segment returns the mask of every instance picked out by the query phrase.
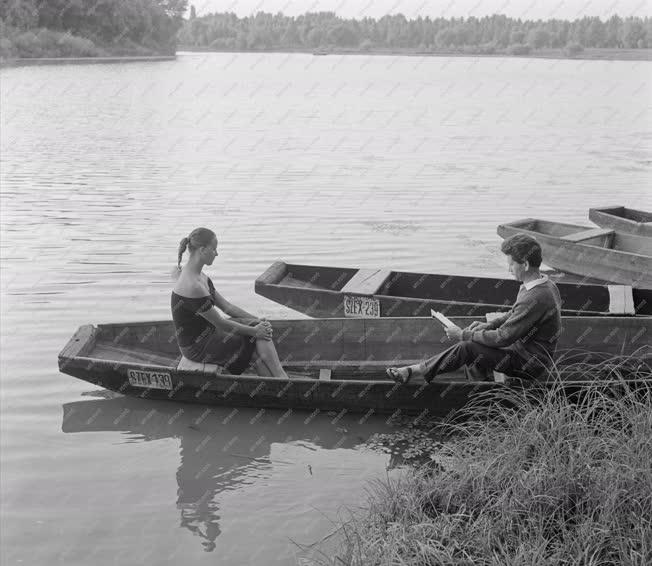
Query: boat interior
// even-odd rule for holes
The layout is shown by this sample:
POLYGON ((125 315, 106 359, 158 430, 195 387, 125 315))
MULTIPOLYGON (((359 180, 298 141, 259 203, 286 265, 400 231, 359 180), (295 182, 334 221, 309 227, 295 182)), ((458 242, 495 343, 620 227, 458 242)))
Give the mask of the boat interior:
POLYGON ((513 280, 439 274, 425 274, 373 269, 360 269, 284 264, 284 269, 277 270, 277 277, 269 283, 290 287, 346 293, 368 294, 395 297, 476 303, 483 297, 490 296, 493 300, 490 304, 500 308, 513 303, 514 297, 518 291, 519 284, 513 280))
POLYGON ((611 229, 595 228, 554 222, 536 219, 526 219, 526 220, 505 224, 507 226, 534 233, 559 238, 570 243, 575 243, 623 252, 652 257, 652 240, 649 238, 621 233, 611 229))
MULTIPOLYGON (((442 351, 450 345, 440 325, 429 318, 370 318, 364 319, 338 318, 330 319, 273 320, 274 342, 283 365, 292 377, 341 380, 387 381, 385 368, 416 363, 442 351)), ((70 357, 89 363, 100 361, 116 364, 138 365, 221 374, 221 368, 191 362, 182 357, 177 346, 173 323, 169 321, 106 324, 80 327, 60 356, 64 359, 70 357), (191 365, 182 367, 184 361, 191 365)), ((557 366, 562 367, 579 363, 595 363, 614 356, 626 356, 649 345, 650 318, 566 317, 558 349, 557 366)), ((476 319, 471 317, 456 317, 452 320, 463 328, 476 319)), ((446 380, 465 379, 464 373, 446 375, 446 380)))
MULTIPOLYGON (((289 374, 294 377, 321 379, 347 379, 375 381, 387 381, 385 370, 389 366, 416 363, 425 357, 426 351, 433 349, 428 334, 436 334, 436 325, 430 324, 431 332, 421 332, 427 342, 419 346, 407 347, 403 340, 388 341, 384 329, 373 330, 373 320, 368 320, 369 325, 365 325, 365 320, 333 319, 321 321, 315 328, 314 321, 274 321, 275 340, 280 358, 289 374)), ((122 324, 109 324, 99 325, 88 333, 87 343, 83 346, 79 354, 83 359, 96 360, 121 364, 156 366, 172 370, 179 369, 220 373, 222 368, 209 364, 197 364, 182 357, 177 345, 172 322, 165 321, 122 324)), ((454 380, 465 379, 463 372, 449 376, 454 380)), ((399 336, 403 330, 398 325, 394 335, 399 336)))

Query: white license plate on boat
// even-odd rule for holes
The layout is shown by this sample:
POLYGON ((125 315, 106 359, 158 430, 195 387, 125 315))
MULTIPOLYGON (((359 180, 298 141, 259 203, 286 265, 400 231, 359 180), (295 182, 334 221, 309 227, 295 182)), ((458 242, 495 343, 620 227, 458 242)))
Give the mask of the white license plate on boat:
POLYGON ((129 383, 133 386, 146 388, 172 390, 172 385, 170 373, 160 372, 135 370, 129 369, 128 374, 129 383))
POLYGON ((344 295, 344 313, 346 317, 357 317, 376 318, 380 317, 380 305, 379 300, 373 297, 354 296, 344 295))

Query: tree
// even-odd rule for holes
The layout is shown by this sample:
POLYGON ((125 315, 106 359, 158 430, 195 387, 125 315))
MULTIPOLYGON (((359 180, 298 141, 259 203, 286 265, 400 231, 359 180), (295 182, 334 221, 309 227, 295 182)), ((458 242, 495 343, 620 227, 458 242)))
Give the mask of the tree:
POLYGON ((640 40, 646 41, 645 30, 640 20, 632 18, 628 18, 624 21, 624 25, 621 27, 620 38, 625 48, 637 48, 640 40))
POLYGON ((0 19, 8 25, 21 29, 28 29, 36 27, 38 20, 38 10, 34 0, 0 0, 0 19))
POLYGON ((607 35, 606 26, 601 22, 599 18, 593 18, 588 28, 586 36, 587 45, 593 47, 601 47, 605 46, 607 35))
POLYGON ((550 33, 545 29, 541 27, 537 27, 529 31, 527 35, 527 44, 536 49, 539 49, 550 45, 550 33))
POLYGON ((340 23, 329 31, 328 38, 333 44, 342 47, 350 47, 357 46, 359 42, 358 38, 351 28, 344 23, 340 23))
POLYGON ((307 40, 310 47, 317 47, 321 46, 324 41, 325 37, 324 33, 321 29, 317 28, 312 28, 307 35, 307 40))
POLYGON ((510 43, 513 44, 521 44, 525 42, 525 31, 524 31, 520 29, 514 29, 510 34, 510 43))
MULTIPOLYGON (((571 21, 558 20, 524 21, 501 15, 479 18, 417 18, 410 21, 402 15, 387 15, 377 20, 370 18, 358 20, 340 18, 333 12, 308 13, 295 17, 260 12, 253 16, 239 18, 233 13, 214 14, 196 17, 191 6, 191 18, 185 21, 179 35, 180 40, 187 44, 239 49, 282 48, 317 48, 328 45, 369 50, 371 46, 381 48, 428 48, 432 46, 485 53, 516 46, 510 51, 521 53, 530 49, 549 47, 560 48, 574 43, 587 46, 622 47, 637 48, 652 45, 652 19, 630 18, 624 20, 615 15, 604 23, 598 18, 587 17, 571 21)), ((154 20, 152 27, 160 27, 150 9, 153 4, 164 6, 163 15, 167 18, 181 0, 92 0, 102 5, 125 3, 148 7, 147 17, 154 20)), ((91 0, 46 0, 58 8, 53 18, 58 15, 70 21, 80 5, 85 5, 91 0), (65 11, 58 9, 64 4, 69 6, 65 11)), ((119 10, 123 15, 121 22, 128 25, 131 31, 141 28, 128 23, 142 16, 123 17, 129 11, 123 8, 119 10)), ((95 23, 101 30, 112 22, 111 14, 105 13, 105 22, 95 23)), ((107 34, 116 33, 109 28, 107 34)))

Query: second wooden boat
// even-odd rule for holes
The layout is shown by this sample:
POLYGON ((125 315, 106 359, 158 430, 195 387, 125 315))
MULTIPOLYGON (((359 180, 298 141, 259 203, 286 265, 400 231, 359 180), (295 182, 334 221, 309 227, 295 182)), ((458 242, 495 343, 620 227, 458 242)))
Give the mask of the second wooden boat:
POLYGON ((592 222, 603 228, 613 229, 622 232, 645 237, 652 237, 652 213, 640 210, 628 208, 621 206, 614 206, 616 207, 593 208, 589 210, 589 217, 592 222))
MULTIPOLYGON (((520 284, 512 279, 417 273, 376 269, 360 269, 285 263, 280 260, 271 265, 255 282, 256 293, 304 314, 319 318, 342 317, 386 317, 427 316, 431 308, 451 316, 477 316, 492 312, 508 310, 515 300, 520 284)), ((603 315, 652 314, 652 290, 633 289, 629 286, 602 284, 591 284, 576 277, 549 274, 557 284, 562 298, 564 315, 603 315)))
POLYGON ((586 277, 595 278, 615 283, 652 290, 652 239, 625 233, 611 229, 595 228, 529 218, 513 222, 499 225, 497 231, 501 237, 506 238, 518 233, 528 234, 537 239, 543 249, 543 260, 545 264, 556 269, 586 277))

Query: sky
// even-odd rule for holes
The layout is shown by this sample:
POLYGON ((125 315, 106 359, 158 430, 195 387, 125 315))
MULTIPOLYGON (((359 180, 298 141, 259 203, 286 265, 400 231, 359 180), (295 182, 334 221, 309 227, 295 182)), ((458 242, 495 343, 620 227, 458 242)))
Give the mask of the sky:
POLYGON ((652 17, 652 2, 645 0, 189 0, 195 7, 198 15, 216 12, 233 12, 242 17, 261 11, 275 13, 280 12, 289 16, 296 16, 307 12, 334 11, 341 17, 360 19, 366 17, 379 18, 387 14, 403 13, 409 20, 419 16, 442 17, 480 17, 493 14, 504 14, 510 17, 535 20, 540 19, 566 19, 571 20, 587 16, 597 16, 604 20, 615 14, 626 16, 652 17))

